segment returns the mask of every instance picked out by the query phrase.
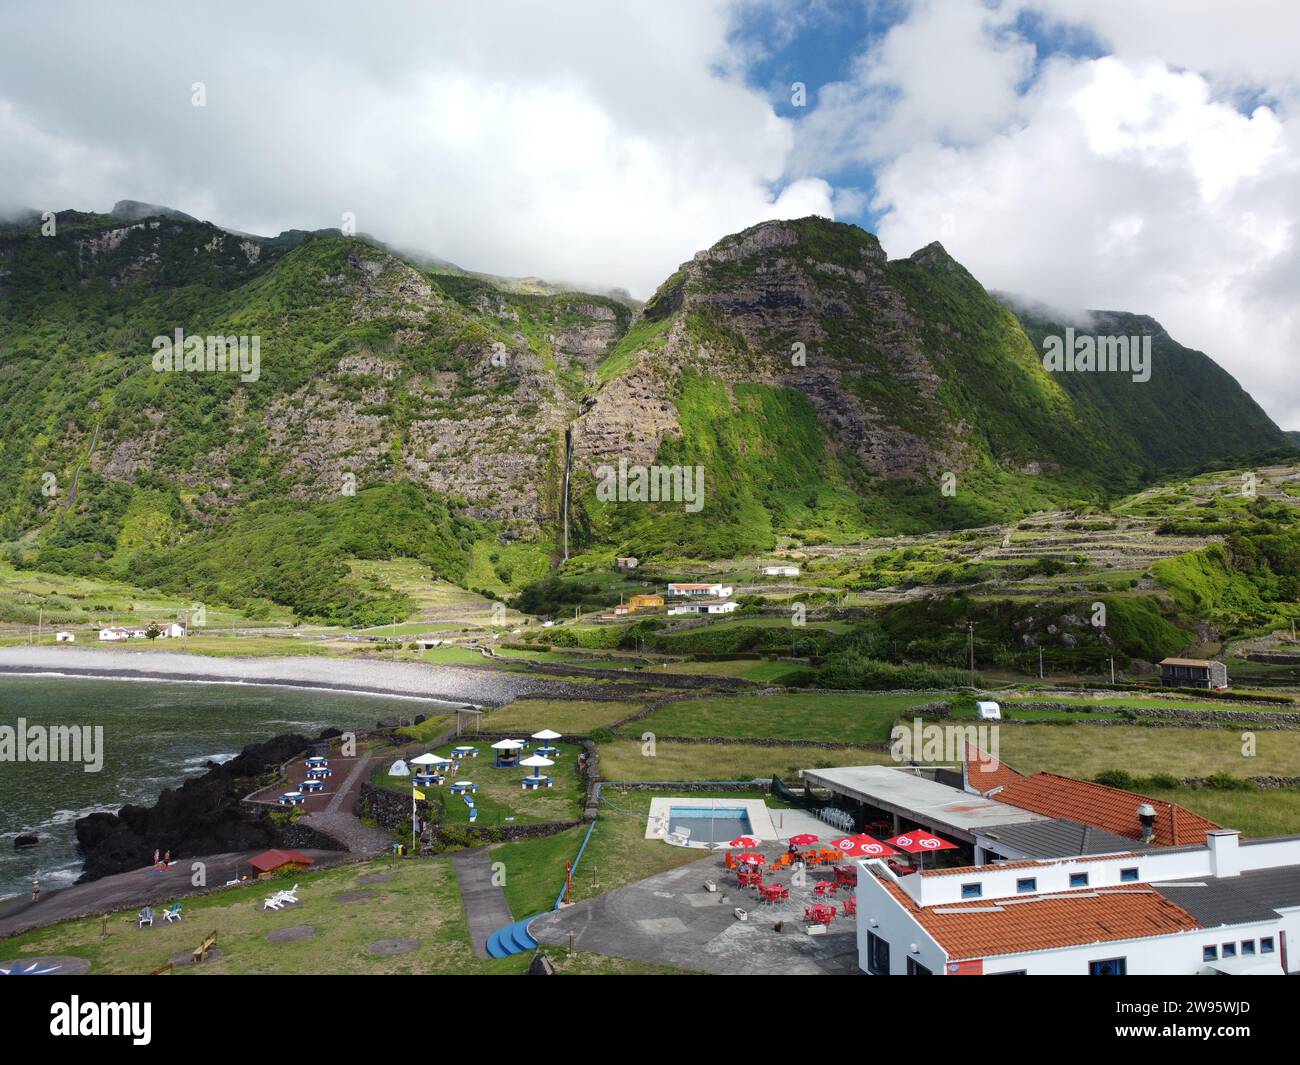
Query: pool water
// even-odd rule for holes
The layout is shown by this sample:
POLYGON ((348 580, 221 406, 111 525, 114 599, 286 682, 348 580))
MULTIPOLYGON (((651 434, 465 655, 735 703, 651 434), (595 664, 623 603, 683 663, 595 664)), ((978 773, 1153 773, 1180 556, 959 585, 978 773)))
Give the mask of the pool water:
POLYGON ((752 825, 747 811, 742 807, 733 808, 683 807, 673 806, 670 811, 670 832, 689 830, 689 841, 693 843, 724 843, 739 836, 752 833, 752 825))

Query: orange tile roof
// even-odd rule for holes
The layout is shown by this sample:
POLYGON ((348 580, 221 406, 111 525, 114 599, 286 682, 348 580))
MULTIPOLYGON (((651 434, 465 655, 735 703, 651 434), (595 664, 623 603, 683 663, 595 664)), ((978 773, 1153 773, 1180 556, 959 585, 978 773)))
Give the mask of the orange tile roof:
POLYGON ((1189 913, 1151 888, 1086 890, 1000 900, 962 902, 921 908, 894 882, 881 879, 884 886, 945 951, 951 961, 1163 935, 1192 930, 1202 927, 1189 913))
POLYGON ((1048 816, 1063 818, 1090 825, 1133 839, 1141 839, 1141 827, 1137 818, 1137 806, 1149 803, 1157 812, 1152 843, 1157 846, 1205 844, 1207 832, 1221 826, 1179 805, 1139 794, 1048 772, 1042 772, 1008 783, 995 797, 997 801, 1048 816))
POLYGON ((967 779, 969 785, 984 794, 995 788, 1023 779, 1023 775, 982 750, 975 745, 967 742, 966 747, 967 779))

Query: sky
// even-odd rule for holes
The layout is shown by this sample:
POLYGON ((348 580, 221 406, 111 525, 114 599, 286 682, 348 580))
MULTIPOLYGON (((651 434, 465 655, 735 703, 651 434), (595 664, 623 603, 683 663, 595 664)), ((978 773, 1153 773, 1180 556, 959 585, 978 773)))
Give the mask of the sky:
POLYGON ((1179 342, 1205 351, 1230 370, 1283 428, 1300 429, 1300 249, 1300 5, 1290 0, 638 0, 316 3, 190 5, 16 0, 0 13, 0 208, 105 210, 124 197, 164 204, 243 232, 354 225, 395 246, 424 251, 476 270, 648 294, 681 262, 726 234, 766 219, 821 214, 873 230, 892 258, 938 240, 987 286, 1073 312, 1096 307, 1152 314, 1179 342))

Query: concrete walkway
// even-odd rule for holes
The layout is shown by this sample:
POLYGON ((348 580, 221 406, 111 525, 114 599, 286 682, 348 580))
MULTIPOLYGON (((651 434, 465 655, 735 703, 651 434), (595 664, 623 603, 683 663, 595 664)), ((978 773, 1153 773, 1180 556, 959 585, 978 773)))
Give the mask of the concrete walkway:
POLYGON ((455 852, 450 856, 456 873, 475 955, 480 958, 487 958, 486 941, 493 932, 514 920, 502 888, 493 883, 492 864, 486 848, 481 847, 455 852))

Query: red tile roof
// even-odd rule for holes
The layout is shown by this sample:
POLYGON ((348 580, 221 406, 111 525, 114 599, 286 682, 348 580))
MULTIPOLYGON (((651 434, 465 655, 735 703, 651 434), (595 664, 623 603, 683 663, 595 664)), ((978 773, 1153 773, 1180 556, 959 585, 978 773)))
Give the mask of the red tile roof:
POLYGON ((287 864, 312 865, 313 859, 296 851, 272 849, 257 855, 249 860, 249 864, 259 871, 267 871, 275 869, 287 864))
POLYGON ((975 745, 968 742, 966 748, 967 781, 970 787, 985 795, 992 789, 1023 779, 1021 774, 980 749, 975 745))
POLYGON ((998 900, 964 902, 921 908, 894 882, 881 879, 885 887, 943 949, 953 961, 1163 935, 1193 930, 1202 927, 1189 913, 1153 889, 1142 887, 1075 891, 998 900))
POLYGON ((1137 816, 1137 807, 1146 802, 1157 811, 1152 842, 1156 846, 1205 844, 1207 832, 1221 826, 1179 805, 1139 794, 1048 772, 1041 772, 1009 783, 993 797, 998 801, 1047 816, 1063 818, 1090 825, 1133 839, 1141 839, 1141 828, 1137 816))

